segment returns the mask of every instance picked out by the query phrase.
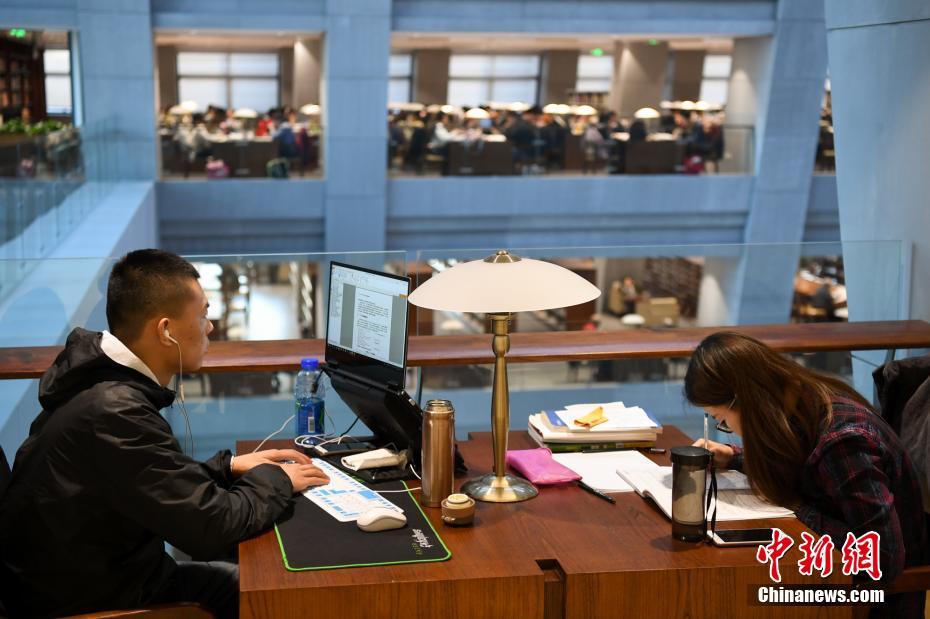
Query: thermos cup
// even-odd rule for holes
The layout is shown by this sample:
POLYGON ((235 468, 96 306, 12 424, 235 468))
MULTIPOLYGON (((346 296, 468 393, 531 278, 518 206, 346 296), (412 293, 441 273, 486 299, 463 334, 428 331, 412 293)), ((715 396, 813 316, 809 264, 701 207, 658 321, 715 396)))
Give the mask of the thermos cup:
POLYGON ((672 535, 675 539, 694 542, 703 541, 706 530, 706 521, 705 502, 707 482, 707 469, 711 461, 712 453, 704 448, 692 446, 684 446, 671 449, 672 473, 672 535))
POLYGON ((434 399, 428 401, 424 412, 422 432, 422 472, 421 495, 423 504, 430 506, 439 506, 446 497, 453 493, 454 453, 454 408, 449 400, 434 399))

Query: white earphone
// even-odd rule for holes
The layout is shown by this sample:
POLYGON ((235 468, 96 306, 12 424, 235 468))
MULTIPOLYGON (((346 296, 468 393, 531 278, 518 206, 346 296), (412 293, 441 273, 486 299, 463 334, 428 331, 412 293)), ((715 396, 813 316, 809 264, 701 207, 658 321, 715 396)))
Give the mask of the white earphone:
POLYGON ((184 391, 182 377, 183 369, 180 343, 176 339, 172 337, 167 327, 165 327, 164 334, 166 338, 178 347, 179 361, 179 369, 176 378, 176 386, 179 396, 179 403, 185 421, 187 436, 190 443, 190 450, 189 455, 193 457, 194 446, 192 433, 190 425, 188 413, 187 414, 184 398, 184 391))

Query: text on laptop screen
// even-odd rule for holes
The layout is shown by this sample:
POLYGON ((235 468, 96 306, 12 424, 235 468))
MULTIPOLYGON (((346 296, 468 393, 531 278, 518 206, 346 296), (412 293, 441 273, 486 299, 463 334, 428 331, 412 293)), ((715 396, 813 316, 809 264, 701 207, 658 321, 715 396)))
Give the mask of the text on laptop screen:
POLYGON ((407 331, 407 313, 408 281, 404 278, 398 278, 341 265, 332 264, 327 329, 327 341, 329 345, 341 348, 400 368, 404 368, 407 331))

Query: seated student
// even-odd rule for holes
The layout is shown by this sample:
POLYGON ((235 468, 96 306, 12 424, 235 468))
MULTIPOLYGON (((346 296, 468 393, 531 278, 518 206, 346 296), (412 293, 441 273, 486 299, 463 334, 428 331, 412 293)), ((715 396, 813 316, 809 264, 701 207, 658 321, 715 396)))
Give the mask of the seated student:
POLYGON ((0 504, 0 599, 12 616, 41 617, 181 601, 202 603, 221 617, 238 616, 238 565, 216 561, 239 541, 271 526, 287 507, 293 494, 328 480, 303 453, 293 450, 270 450, 235 456, 224 450, 202 463, 183 453, 168 423, 158 412, 175 401, 175 393, 166 387, 179 371, 200 368, 213 324, 206 318, 207 302, 193 266, 178 256, 155 249, 130 252, 115 264, 108 282, 106 314, 111 332, 96 333, 77 328, 68 337, 65 348, 40 380, 39 397, 43 410, 31 425, 30 434, 16 454, 11 479, 0 504), (203 561, 177 562, 165 552, 165 541, 203 561))
MULTIPOLYGON (((884 585, 894 580, 904 567, 926 563, 926 533, 920 491, 915 471, 897 436, 863 397, 839 379, 815 373, 789 360, 753 338, 730 332, 719 332, 704 339, 693 353, 685 378, 685 397, 743 438, 743 448, 707 441, 716 466, 743 470, 755 490, 771 502, 795 510, 797 518, 819 535, 829 535, 839 552, 849 531, 858 537, 872 530, 880 534, 880 565, 884 585)), ((924 593, 886 596, 886 603, 873 609, 873 616, 923 617, 924 593)))

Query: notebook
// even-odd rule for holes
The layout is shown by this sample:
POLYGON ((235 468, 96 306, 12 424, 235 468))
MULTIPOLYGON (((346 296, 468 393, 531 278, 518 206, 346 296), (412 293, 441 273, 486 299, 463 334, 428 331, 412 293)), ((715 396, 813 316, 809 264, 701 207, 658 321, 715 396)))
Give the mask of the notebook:
MULTIPOLYGON (((751 491, 746 476, 737 471, 717 471, 718 492, 717 513, 717 521, 748 520, 787 517, 795 516, 793 511, 770 504, 751 491)), ((670 520, 672 516, 672 466, 653 469, 627 470, 619 468, 616 472, 622 478, 640 495, 652 499, 670 520)))

